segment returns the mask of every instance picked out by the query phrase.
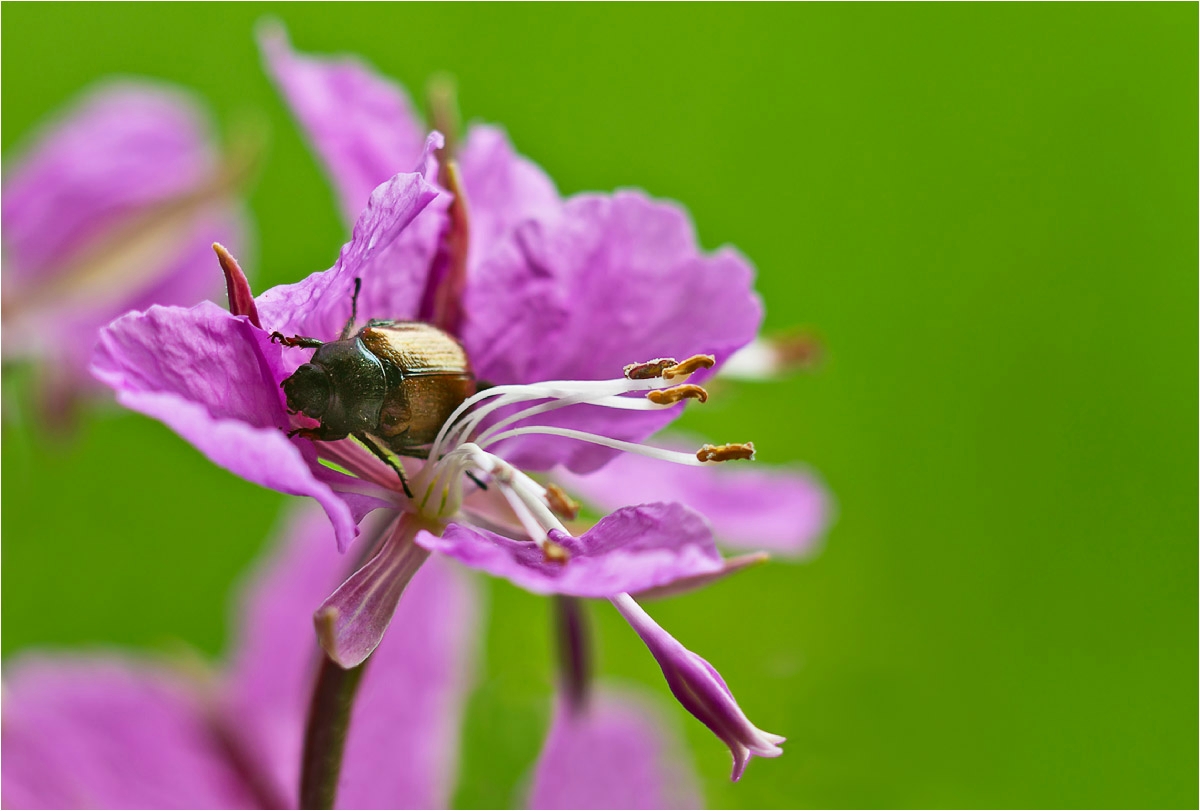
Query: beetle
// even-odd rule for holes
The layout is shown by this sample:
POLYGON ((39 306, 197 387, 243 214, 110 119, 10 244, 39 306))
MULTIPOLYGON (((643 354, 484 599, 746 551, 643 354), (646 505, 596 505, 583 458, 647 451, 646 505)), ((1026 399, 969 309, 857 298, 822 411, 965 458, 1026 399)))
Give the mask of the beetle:
POLYGON ((351 336, 356 318, 360 280, 356 279, 351 316, 337 341, 326 342, 303 336, 286 337, 276 331, 270 338, 286 346, 316 349, 311 359, 282 382, 290 414, 302 414, 319 421, 319 427, 295 429, 288 435, 331 442, 353 436, 397 471, 406 494, 412 497, 403 470, 384 448, 399 455, 427 459, 429 445, 455 409, 479 389, 466 352, 455 338, 433 325, 421 322, 372 320, 351 336))

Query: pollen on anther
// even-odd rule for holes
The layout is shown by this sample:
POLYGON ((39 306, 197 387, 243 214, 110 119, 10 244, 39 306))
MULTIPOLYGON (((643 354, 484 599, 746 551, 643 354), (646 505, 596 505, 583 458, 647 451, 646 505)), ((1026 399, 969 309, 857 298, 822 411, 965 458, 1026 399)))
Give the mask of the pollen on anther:
POLYGON ((662 377, 664 370, 677 366, 677 361, 672 358, 658 358, 647 362, 631 364, 624 367, 624 377, 633 380, 644 380, 662 377))
POLYGON ((703 445, 696 454, 697 459, 702 462, 720 462, 734 460, 750 460, 754 458, 755 449, 752 442, 746 443, 734 443, 719 445, 703 445))
POLYGON ((569 521, 576 518, 580 509, 580 504, 573 499, 560 487, 553 483, 546 483, 546 499, 549 507, 559 517, 569 521))
POLYGON ((708 394, 706 390, 700 386, 692 384, 684 384, 668 388, 649 391, 646 396, 650 401, 658 405, 671 405, 685 399, 695 399, 702 403, 707 402, 708 394))
POLYGON ((670 366, 662 370, 662 377, 669 380, 678 377, 685 377, 701 369, 712 368, 715 364, 715 358, 711 355, 695 355, 679 363, 670 366))

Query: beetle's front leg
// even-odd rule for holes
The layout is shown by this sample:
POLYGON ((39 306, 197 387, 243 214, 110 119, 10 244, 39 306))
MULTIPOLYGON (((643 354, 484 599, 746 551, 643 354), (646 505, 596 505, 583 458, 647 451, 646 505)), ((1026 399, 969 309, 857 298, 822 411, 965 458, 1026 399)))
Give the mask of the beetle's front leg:
POLYGON ((294 336, 288 337, 277 331, 271 333, 270 341, 291 347, 314 348, 320 348, 325 343, 317 339, 303 336, 294 336))
POLYGON ((313 440, 327 440, 328 438, 322 428, 299 428, 291 430, 287 434, 288 438, 298 437, 313 440))

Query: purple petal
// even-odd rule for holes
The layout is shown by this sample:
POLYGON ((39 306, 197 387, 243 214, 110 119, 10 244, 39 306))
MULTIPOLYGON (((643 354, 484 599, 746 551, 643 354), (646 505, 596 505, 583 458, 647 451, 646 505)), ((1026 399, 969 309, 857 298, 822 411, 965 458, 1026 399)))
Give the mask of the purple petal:
MULTIPOLYGON (((341 808, 447 808, 454 783, 463 708, 469 686, 478 628, 478 602, 473 582, 446 561, 429 560, 408 586, 391 628, 364 674, 350 727, 338 795, 341 808)), ((255 755, 294 805, 306 713, 320 651, 313 634, 311 613, 347 573, 347 559, 333 551, 328 523, 312 508, 292 512, 278 546, 251 581, 242 602, 240 630, 226 684, 227 714, 243 737, 243 750, 255 755)))
POLYGON ((289 423, 274 374, 280 362, 281 349, 271 342, 264 331, 251 325, 245 317, 235 316, 209 301, 189 309, 155 306, 142 313, 129 313, 103 330, 93 365, 97 376, 121 393, 168 393, 203 407, 214 419, 235 420, 256 427, 286 428, 289 423))
POLYGON ((14 165, 5 165, 1 217, 5 252, 5 276, 22 282, 61 269, 71 254, 136 210, 179 196, 205 181, 216 167, 208 127, 191 96, 153 83, 124 82, 97 87, 81 98, 65 114, 31 138, 32 145, 14 165))
POLYGON ((62 659, 42 657, 6 665, 2 725, 2 777, 5 808, 240 808, 263 807, 233 767, 208 721, 208 715, 195 690, 170 673, 151 666, 100 659, 62 659))
POLYGON ((548 561, 536 543, 507 539, 492 532, 460 524, 450 524, 441 538, 424 531, 417 536, 417 543, 434 552, 450 555, 467 565, 504 578, 534 593, 600 598, 659 587, 683 578, 721 570, 722 565, 707 525, 698 514, 679 504, 650 504, 618 510, 603 519, 579 539, 556 535, 555 539, 571 556, 565 563, 548 561))
POLYGON ((264 25, 258 39, 268 70, 321 159, 336 188, 346 222, 355 222, 373 189, 399 171, 410 171, 421 157, 425 130, 403 89, 383 77, 354 56, 325 58, 302 55, 293 50, 282 25, 264 25))
POLYGON ((766 562, 770 558, 766 552, 756 552, 723 559, 720 571, 683 578, 667 585, 638 592, 632 595, 640 601, 663 599, 689 593, 706 587, 750 567, 766 562))
POLYGON ((250 481, 286 493, 312 496, 324 507, 336 529, 339 546, 344 549, 358 533, 351 507, 314 472, 319 465, 310 442, 289 440, 283 431, 288 424, 278 384, 282 377, 280 348, 244 317, 236 317, 209 301, 190 309, 153 307, 144 313, 130 313, 103 330, 92 368, 97 378, 114 389, 121 404, 164 422, 217 464, 250 481))
POLYGON ((636 694, 604 690, 594 695, 586 712, 573 712, 565 701, 558 702, 549 735, 537 762, 528 806, 535 809, 656 809, 699 808, 703 803, 695 772, 682 756, 683 746, 655 704, 636 694))
MULTIPOLYGON (((584 194, 570 199, 558 215, 524 222, 482 262, 465 296, 466 320, 462 337, 479 377, 497 384, 561 379, 609 379, 620 376, 624 365, 657 357, 684 358, 697 353, 714 354, 719 361, 755 337, 763 309, 751 286, 753 271, 748 262, 729 247, 708 256, 700 251, 687 214, 676 205, 652 200, 640 192, 627 190, 611 195, 584 194)), ((558 462, 579 473, 596 469, 615 454, 610 449, 569 440, 538 436, 518 439, 504 451, 505 458, 526 469, 547 469, 558 462)), ((633 412, 582 407, 559 410, 540 422, 579 428, 623 439, 641 440, 673 419, 679 411, 633 412)))
POLYGON ((514 227, 525 220, 553 215, 562 204, 552 180, 534 163, 516 152, 502 128, 486 125, 474 125, 469 129, 458 159, 468 202, 471 227, 469 261, 472 268, 478 265, 514 227))
POLYGON ((429 555, 427 550, 413 542, 415 528, 408 513, 401 515, 387 532, 378 550, 370 560, 347 579, 315 612, 314 618, 319 642, 329 657, 344 668, 355 667, 367 659, 380 643, 392 619, 404 590, 429 555))
MULTIPOLYGON (((414 219, 437 197, 437 191, 421 174, 399 174, 377 187, 355 225, 351 241, 344 245, 335 265, 327 271, 314 273, 299 283, 275 287, 265 292, 256 302, 267 330, 277 330, 286 335, 299 334, 326 340, 336 340, 350 315, 355 278, 363 279, 358 312, 360 324, 372 318, 403 318, 407 313, 395 312, 397 299, 410 299, 412 313, 418 308, 428 268, 417 254, 399 257, 388 248, 414 219)), ((433 134, 428 146, 431 150, 441 144, 440 136, 433 134)))
MULTIPOLYGON (((555 480, 574 494, 607 512, 626 504, 648 501, 673 501, 685 504, 702 513, 709 521, 719 543, 735 548, 764 549, 785 555, 802 556, 811 552, 828 527, 833 513, 830 494, 814 475, 802 469, 764 466, 757 463, 732 463, 701 467, 685 466, 633 454, 623 454, 600 470, 582 477, 563 470, 554 472, 555 480)), ((673 440, 657 441, 653 444, 674 449, 694 450, 700 443, 690 445, 673 440)))

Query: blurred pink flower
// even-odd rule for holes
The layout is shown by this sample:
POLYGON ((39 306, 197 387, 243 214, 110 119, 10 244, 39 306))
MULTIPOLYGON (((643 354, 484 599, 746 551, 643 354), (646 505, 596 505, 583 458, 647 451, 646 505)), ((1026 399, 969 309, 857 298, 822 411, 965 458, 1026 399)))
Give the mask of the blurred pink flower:
POLYGON ((184 92, 156 83, 127 81, 96 86, 31 137, 17 158, 5 162, 1 216, 3 236, 3 343, 5 360, 31 360, 39 367, 44 418, 65 419, 80 394, 96 385, 85 371, 100 327, 126 311, 144 309, 152 304, 191 304, 217 294, 219 286, 211 271, 210 245, 218 238, 242 246, 247 220, 235 196, 246 167, 221 162, 200 105, 184 92))
POLYGON ((534 773, 529 798, 530 809, 579 808, 602 809, 632 809, 649 808, 672 809, 700 808, 703 804, 696 776, 677 750, 681 742, 674 739, 670 725, 655 704, 639 694, 609 688, 596 691, 582 712, 563 699, 556 702, 554 717, 534 773))
MULTIPOLYGON (((336 553, 328 524, 307 507, 289 517, 279 542, 252 576, 240 602, 238 630, 233 652, 222 672, 205 680, 148 660, 115 657, 27 657, 5 669, 1 764, 6 808, 200 808, 295 807, 306 713, 319 656, 307 617, 311 605, 336 582, 345 560, 336 553)), ((433 561, 414 577, 393 628, 364 675, 353 714, 338 793, 339 808, 447 808, 456 782, 462 716, 479 643, 479 599, 469 576, 444 561, 433 561)), ((588 712, 557 713, 537 766, 532 802, 567 808, 616 807, 687 807, 699 804, 693 776, 645 702, 603 691, 588 712)))

